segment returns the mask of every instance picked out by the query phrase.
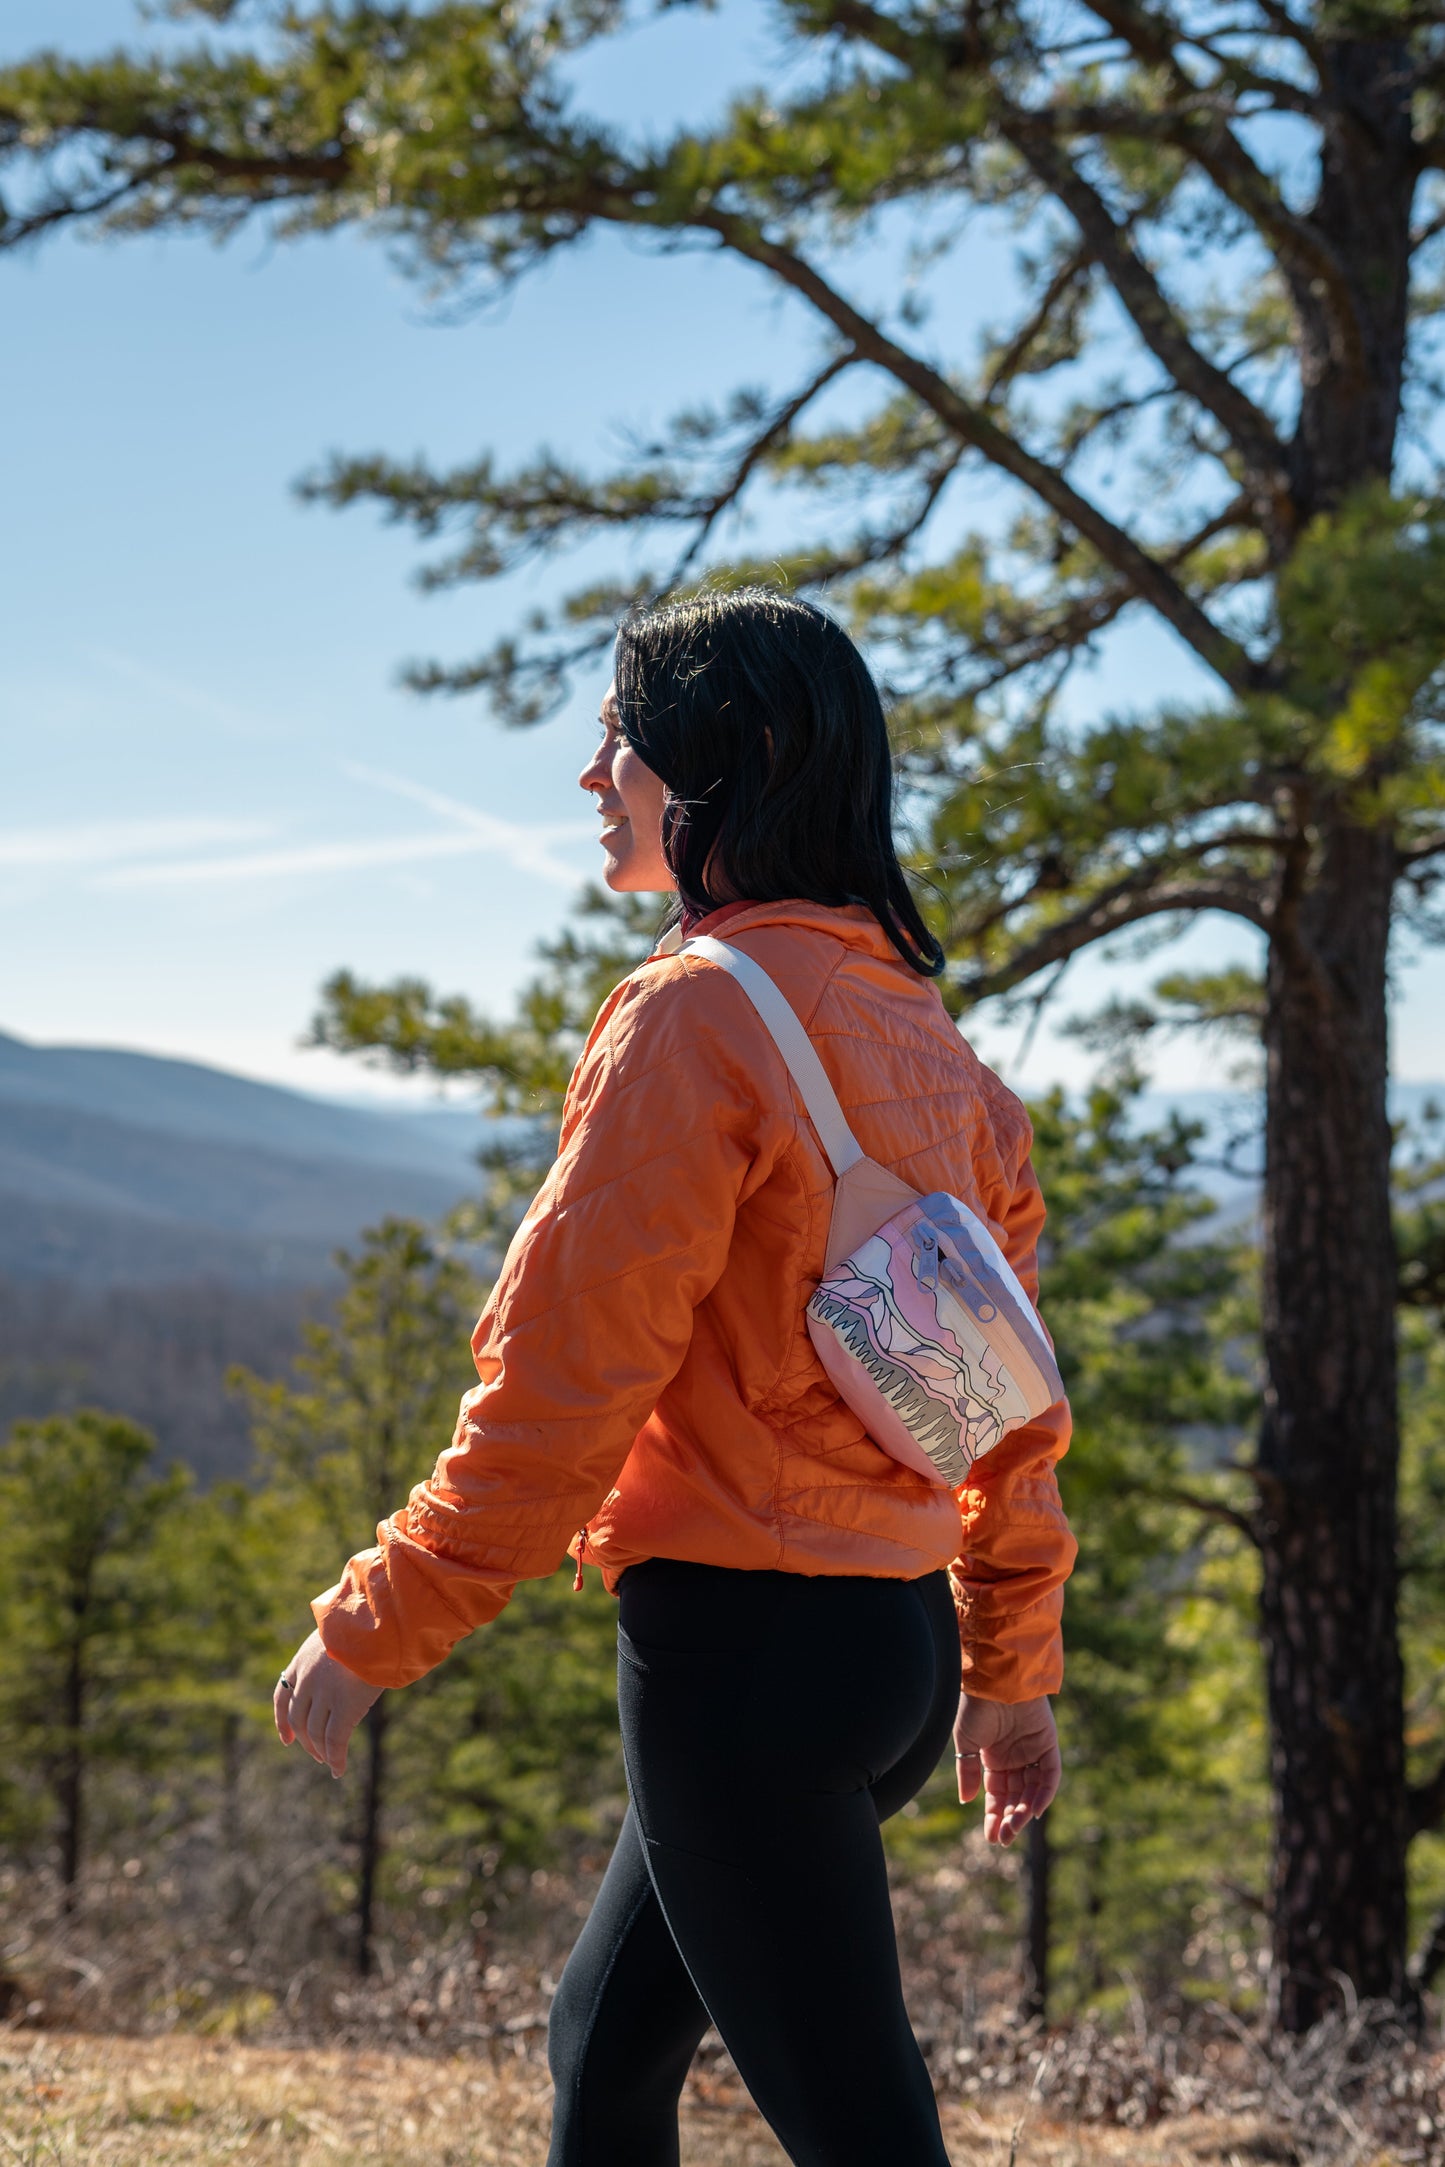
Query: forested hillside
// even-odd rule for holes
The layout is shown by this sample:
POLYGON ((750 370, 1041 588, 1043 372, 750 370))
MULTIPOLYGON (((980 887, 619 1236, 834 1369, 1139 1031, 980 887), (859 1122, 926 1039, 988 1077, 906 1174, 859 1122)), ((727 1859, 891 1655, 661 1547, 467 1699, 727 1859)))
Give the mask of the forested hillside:
POLYGON ((480 1114, 438 1107, 376 1112, 328 1102, 196 1064, 105 1048, 35 1046, 0 1033, 0 1434, 18 1419, 101 1405, 136 1421, 154 1437, 160 1462, 181 1461, 203 1481, 246 1474, 252 1462, 246 1415, 225 1380, 235 1364, 268 1376, 286 1372, 308 1317, 326 1313, 342 1283, 335 1252, 391 1213, 439 1217, 478 1187, 474 1153, 488 1129, 480 1114))
POLYGON ((0 1278, 0 1431, 7 1432, 16 1420, 102 1405, 138 1423, 154 1437, 159 1464, 180 1461, 202 1482, 248 1476, 253 1466, 247 1411, 225 1382, 236 1364, 272 1376, 286 1373, 299 1347, 305 1318, 324 1315, 335 1300, 335 1288, 242 1286, 217 1279, 99 1287, 44 1278, 0 1278))
POLYGON ((484 1134, 480 1119, 455 1132, 428 1120, 358 1111, 193 1064, 98 1048, 41 1048, 0 1036, 0 1275, 94 1289, 205 1282, 252 1288, 319 1285, 334 1277, 331 1251, 389 1213, 438 1217, 475 1184, 471 1154, 484 1134))

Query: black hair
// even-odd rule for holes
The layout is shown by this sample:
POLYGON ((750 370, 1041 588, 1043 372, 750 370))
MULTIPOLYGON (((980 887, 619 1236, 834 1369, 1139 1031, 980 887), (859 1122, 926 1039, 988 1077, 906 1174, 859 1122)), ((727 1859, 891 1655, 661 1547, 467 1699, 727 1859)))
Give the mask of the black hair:
POLYGON ((734 591, 712 590, 634 610, 618 628, 615 676, 620 733, 667 787, 662 846, 684 907, 700 915, 732 900, 767 901, 801 898, 828 905, 862 904, 873 912, 902 958, 923 976, 938 976, 945 954, 917 911, 892 840, 893 767, 882 701, 862 655, 842 627, 818 607, 776 588, 752 586, 734 591))

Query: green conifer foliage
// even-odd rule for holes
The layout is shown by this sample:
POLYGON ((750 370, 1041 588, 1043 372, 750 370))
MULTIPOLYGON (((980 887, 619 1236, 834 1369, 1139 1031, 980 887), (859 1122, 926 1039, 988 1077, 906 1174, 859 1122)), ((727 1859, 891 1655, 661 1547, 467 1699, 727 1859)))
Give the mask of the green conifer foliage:
POLYGON ((86 1852, 94 1785, 106 1768, 159 1766, 171 1744, 164 1696, 172 1596, 165 1567, 166 1537, 185 1503, 190 1481, 183 1469, 157 1476, 152 1467, 153 1439, 118 1416, 84 1410, 38 1422, 20 1422, 0 1449, 0 1510, 6 1529, 6 1573, 0 1589, 0 1760, 6 1772, 0 1799, 13 1835, 54 1836, 65 1889, 74 1888, 86 1852))
MULTIPOLYGON (((292 1532, 297 1559, 316 1593, 333 1584, 349 1556, 373 1542, 377 1525, 403 1506, 410 1488, 428 1473, 455 1425, 458 1402, 468 1383, 468 1341, 476 1306, 475 1287, 463 1263, 439 1250, 422 1227, 393 1219, 365 1236, 360 1254, 340 1257, 346 1280, 334 1323, 310 1323, 295 1380, 266 1381, 239 1373, 234 1382, 250 1401, 258 1459, 292 1532)), ((397 1753, 393 1718, 408 1702, 384 1695, 366 1719, 356 1843, 355 1948, 359 1971, 370 1971, 385 1829, 397 1753)), ((300 1605, 279 1647, 277 1669, 312 1628, 300 1605)))

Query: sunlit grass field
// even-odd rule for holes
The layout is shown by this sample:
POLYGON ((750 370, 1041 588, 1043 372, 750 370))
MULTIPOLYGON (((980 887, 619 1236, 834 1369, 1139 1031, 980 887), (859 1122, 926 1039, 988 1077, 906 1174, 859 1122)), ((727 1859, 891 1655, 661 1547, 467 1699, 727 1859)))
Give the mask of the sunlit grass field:
MULTIPOLYGON (((0 2160, 44 2167, 200 2167, 230 2160, 315 2167, 541 2167, 546 2151, 549 2095, 545 2072, 532 2061, 426 2057, 392 2052, 271 2048, 171 2033, 163 2039, 13 2032, 0 2033, 0 2160)), ((1059 2122, 1022 2099, 978 2107, 951 2102, 944 2115, 956 2167, 1070 2167, 1248 2167, 1285 2156, 1256 2121, 1203 2117, 1167 2123, 1145 2133, 1059 2122)), ((784 2156, 735 2086, 716 2086, 712 2098, 689 2093, 682 2126, 684 2167, 784 2167, 784 2156)))

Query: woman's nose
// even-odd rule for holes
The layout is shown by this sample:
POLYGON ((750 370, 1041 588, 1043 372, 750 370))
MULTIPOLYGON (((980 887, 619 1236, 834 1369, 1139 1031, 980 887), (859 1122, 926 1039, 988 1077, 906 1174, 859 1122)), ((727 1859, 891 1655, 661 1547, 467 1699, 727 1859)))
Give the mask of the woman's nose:
POLYGON ((590 793, 606 789, 610 782, 610 768, 603 758, 603 749, 599 748, 578 777, 579 788, 590 793))

